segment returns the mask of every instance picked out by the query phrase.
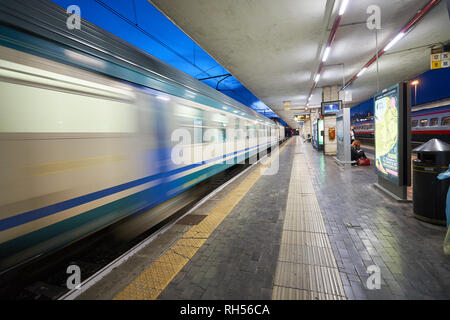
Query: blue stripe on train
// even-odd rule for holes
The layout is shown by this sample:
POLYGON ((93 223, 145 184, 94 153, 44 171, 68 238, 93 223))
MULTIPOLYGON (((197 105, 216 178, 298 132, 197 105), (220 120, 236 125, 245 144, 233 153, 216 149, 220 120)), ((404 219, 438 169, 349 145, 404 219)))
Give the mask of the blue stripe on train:
MULTIPOLYGON (((0 232, 50 215, 87 203, 125 190, 153 181, 164 177, 165 176, 163 172, 116 186, 112 187, 75 198, 41 208, 30 211, 0 220, 0 232)), ((270 142, 260 145, 232 152, 223 156, 218 157, 190 165, 172 170, 167 173, 167 175, 171 175, 183 172, 230 156, 245 152, 270 143, 270 142)))
POLYGON ((190 187, 211 176, 232 166, 234 164, 217 164, 171 182, 171 188, 178 188, 178 190, 169 196, 160 192, 157 186, 141 191, 121 199, 114 201, 64 220, 0 244, 0 270, 8 267, 11 262, 6 259, 14 259, 14 254, 25 252, 25 256, 29 257, 45 253, 92 233, 112 223, 133 213, 141 213, 155 206, 184 191, 190 187), (198 180, 187 187, 182 187, 185 183, 194 180, 198 180))

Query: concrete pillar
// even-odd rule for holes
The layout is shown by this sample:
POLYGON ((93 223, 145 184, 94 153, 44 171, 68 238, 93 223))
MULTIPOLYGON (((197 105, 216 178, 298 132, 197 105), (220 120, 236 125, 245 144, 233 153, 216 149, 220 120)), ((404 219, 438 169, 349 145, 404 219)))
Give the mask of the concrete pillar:
POLYGON ((336 126, 336 116, 334 115, 329 115, 324 117, 324 151, 325 155, 336 155, 337 153, 337 147, 336 126), (334 139, 330 139, 329 134, 329 129, 333 127, 335 131, 335 135, 334 139))
POLYGON ((339 86, 331 86, 327 87, 324 87, 322 93, 322 101, 325 102, 330 101, 334 101, 339 100, 338 87, 339 86))
MULTIPOLYGON (((336 155, 337 151, 336 123, 336 115, 329 115, 324 117, 324 151, 325 155, 336 155), (334 139, 330 139, 329 133, 330 129, 334 129, 335 133, 334 139)), ((334 101, 339 100, 338 86, 330 86, 328 87, 324 87, 322 93, 322 102, 334 101)))

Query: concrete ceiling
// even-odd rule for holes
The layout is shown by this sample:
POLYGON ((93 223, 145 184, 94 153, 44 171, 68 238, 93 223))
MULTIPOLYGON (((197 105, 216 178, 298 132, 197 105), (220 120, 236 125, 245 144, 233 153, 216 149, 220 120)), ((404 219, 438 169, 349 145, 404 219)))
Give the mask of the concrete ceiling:
MULTIPOLYGON (((305 104, 321 59, 332 24, 338 12, 341 0, 228 0, 149 0, 152 4, 170 19, 254 94, 291 126, 298 127, 292 116, 304 111, 305 104), (291 110, 284 110, 283 101, 291 101, 291 110)), ((343 75, 347 81, 376 53, 375 32, 367 28, 366 21, 369 16, 366 12, 368 5, 378 5, 381 10, 381 28, 378 32, 378 42, 381 49, 429 0, 350 0, 337 32, 325 68, 311 101, 312 106, 320 104, 322 87, 330 85, 342 85, 343 75)), ((349 87, 352 93, 352 101, 345 104, 350 107, 371 97, 374 93, 399 81, 409 79, 429 69, 430 47, 440 43, 447 43, 450 39, 450 24, 445 1, 441 2, 431 10, 418 25, 390 50, 379 59, 378 86, 377 81, 376 63, 349 87)))

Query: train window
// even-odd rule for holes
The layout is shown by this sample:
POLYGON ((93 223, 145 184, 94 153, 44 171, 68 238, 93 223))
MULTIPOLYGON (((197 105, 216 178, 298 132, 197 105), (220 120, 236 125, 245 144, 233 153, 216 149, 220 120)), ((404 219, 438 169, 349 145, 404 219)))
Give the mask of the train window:
POLYGON ((193 141, 195 144, 202 143, 203 141, 203 124, 202 120, 198 119, 195 119, 194 122, 194 132, 193 141))
POLYGON ((203 116, 203 110, 189 106, 180 104, 177 104, 175 108, 175 116, 177 117, 184 122, 186 121, 187 123, 192 124, 194 118, 195 119, 201 119, 203 116))
POLYGON ((421 120, 420 121, 420 126, 422 127, 427 126, 428 122, 428 119, 423 119, 421 120))
POLYGON ((220 129, 220 140, 218 141, 223 142, 225 142, 227 139, 226 130, 224 129, 220 129))
POLYGON ((203 142, 204 121, 203 110, 186 105, 180 104, 175 105, 174 115, 176 120, 179 126, 188 131, 191 136, 192 143, 197 144, 203 142))
POLYGON ((226 141, 226 130, 224 129, 217 129, 213 128, 215 129, 209 129, 209 131, 212 136, 212 137, 209 141, 205 141, 205 142, 222 143, 226 141))
POLYGON ((227 126, 229 121, 228 117, 224 114, 217 113, 213 113, 210 117, 211 122, 210 125, 214 127, 220 127, 227 126))
POLYGON ((235 138, 238 140, 242 139, 241 128, 241 122, 239 118, 235 118, 235 138))
POLYGON ((446 125, 450 125, 450 116, 446 116, 448 117, 443 117, 441 120, 441 125, 445 126, 446 125))
POLYGON ((413 127, 417 127, 418 125, 418 120, 413 120, 411 126, 413 127))
POLYGON ((438 118, 434 118, 430 119, 430 126, 437 126, 438 124, 438 118))
POLYGON ((250 125, 248 121, 245 121, 246 138, 247 139, 251 138, 250 137, 250 125))
MULTIPOLYGON (((40 68, 2 61, 2 73, 7 72, 8 76, 0 81, 1 102, 0 113, 0 133, 129 133, 139 131, 139 107, 134 106, 136 90, 130 91, 121 89, 118 82, 113 80, 106 86, 95 81, 81 80, 76 73, 73 77, 48 71, 42 72, 40 68)), ((152 109, 147 116, 152 117, 154 112, 152 109)), ((61 71, 66 70, 61 65, 61 71)), ((147 126, 151 122, 147 121, 147 126)))

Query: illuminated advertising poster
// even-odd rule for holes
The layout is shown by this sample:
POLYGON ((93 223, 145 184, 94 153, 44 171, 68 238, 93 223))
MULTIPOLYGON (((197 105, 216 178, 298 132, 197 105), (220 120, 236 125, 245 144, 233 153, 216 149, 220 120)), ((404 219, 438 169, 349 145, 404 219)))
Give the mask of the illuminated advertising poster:
POLYGON ((374 96, 375 145, 375 165, 377 174, 397 185, 399 184, 399 85, 397 84, 374 96))
POLYGON ((319 119, 318 122, 318 142, 319 146, 323 145, 323 137, 322 132, 324 129, 324 125, 323 120, 319 119))

